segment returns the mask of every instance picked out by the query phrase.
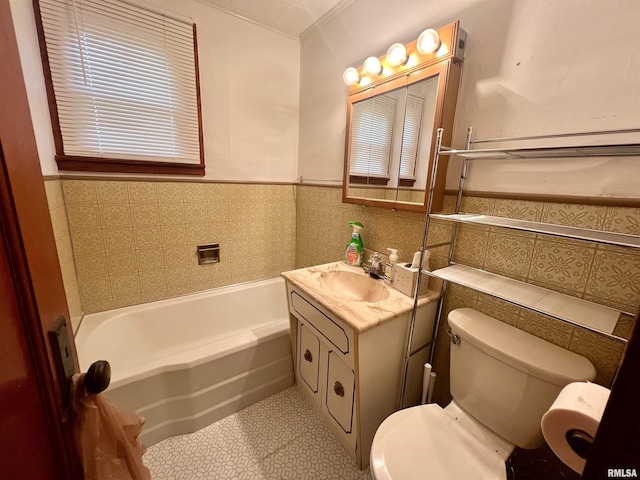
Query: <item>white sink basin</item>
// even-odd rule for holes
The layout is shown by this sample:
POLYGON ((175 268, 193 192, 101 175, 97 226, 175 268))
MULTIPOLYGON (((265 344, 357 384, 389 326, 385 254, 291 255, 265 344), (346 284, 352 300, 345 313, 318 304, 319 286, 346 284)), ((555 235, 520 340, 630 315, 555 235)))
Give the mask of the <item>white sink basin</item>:
POLYGON ((318 286, 329 295, 344 301, 349 301, 373 303, 387 299, 389 295, 388 287, 380 280, 375 280, 369 276, 347 271, 321 272, 318 279, 318 286))

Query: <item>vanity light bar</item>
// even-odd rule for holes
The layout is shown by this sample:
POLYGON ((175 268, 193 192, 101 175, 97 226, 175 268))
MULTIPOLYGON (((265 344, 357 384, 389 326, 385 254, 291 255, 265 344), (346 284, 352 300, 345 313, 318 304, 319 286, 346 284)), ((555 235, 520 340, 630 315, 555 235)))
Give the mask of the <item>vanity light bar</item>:
POLYGON ((362 67, 358 68, 352 67, 347 68, 343 74, 343 81, 351 88, 349 93, 401 74, 408 74, 419 66, 423 67, 432 60, 439 61, 448 57, 452 57, 463 60, 466 34, 460 27, 457 21, 438 29, 425 29, 416 40, 407 44, 395 43, 390 46, 386 54, 380 57, 371 56, 366 59, 362 67))

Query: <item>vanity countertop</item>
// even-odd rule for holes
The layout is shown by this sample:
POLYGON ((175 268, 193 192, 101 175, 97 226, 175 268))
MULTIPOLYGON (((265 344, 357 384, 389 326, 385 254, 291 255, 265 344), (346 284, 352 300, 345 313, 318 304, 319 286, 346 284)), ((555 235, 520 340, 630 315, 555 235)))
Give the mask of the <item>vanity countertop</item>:
MULTIPOLYGON (((408 312, 413 308, 414 300, 391 287, 387 286, 389 293, 388 298, 374 303, 363 302, 345 301, 333 297, 321 288, 317 278, 325 273, 340 271, 346 271, 356 273, 365 277, 369 276, 359 267, 354 267, 347 265, 341 261, 314 266, 283 272, 282 277, 309 296, 311 300, 316 301, 330 312, 350 326, 357 332, 364 332, 378 325, 408 312)), ((438 300, 440 294, 440 289, 434 290, 430 284, 427 292, 418 298, 418 306, 438 300)))

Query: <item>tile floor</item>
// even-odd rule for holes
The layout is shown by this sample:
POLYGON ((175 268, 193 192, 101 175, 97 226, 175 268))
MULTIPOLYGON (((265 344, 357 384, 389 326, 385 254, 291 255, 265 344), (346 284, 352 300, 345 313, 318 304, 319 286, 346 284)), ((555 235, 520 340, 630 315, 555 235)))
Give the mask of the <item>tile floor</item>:
POLYGON ((262 401, 191 434, 169 438, 148 448, 144 456, 144 462, 150 470, 153 480, 205 479, 209 480, 269 480, 273 479, 310 480, 326 480, 371 479, 369 471, 359 471, 345 449, 325 426, 322 419, 295 385, 262 401))

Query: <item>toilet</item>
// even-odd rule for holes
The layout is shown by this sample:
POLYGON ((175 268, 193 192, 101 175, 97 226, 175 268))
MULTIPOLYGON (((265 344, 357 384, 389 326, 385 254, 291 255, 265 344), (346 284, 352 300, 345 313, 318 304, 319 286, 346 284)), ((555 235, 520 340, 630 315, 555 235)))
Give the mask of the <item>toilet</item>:
POLYGON ((507 478, 505 462, 516 446, 526 449, 536 449, 544 444, 540 425, 542 417, 565 385, 577 381, 594 380, 596 372, 593 364, 587 359, 470 308, 461 308, 450 312, 448 322, 452 332, 450 363, 450 387, 453 400, 444 409, 434 403, 400 410, 385 419, 376 432, 370 453, 370 467, 374 480, 475 479, 490 480, 507 478))

